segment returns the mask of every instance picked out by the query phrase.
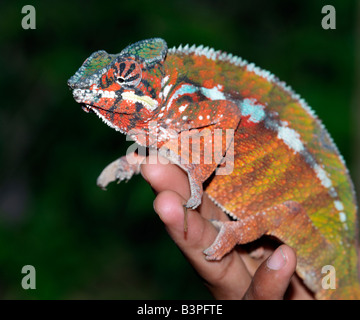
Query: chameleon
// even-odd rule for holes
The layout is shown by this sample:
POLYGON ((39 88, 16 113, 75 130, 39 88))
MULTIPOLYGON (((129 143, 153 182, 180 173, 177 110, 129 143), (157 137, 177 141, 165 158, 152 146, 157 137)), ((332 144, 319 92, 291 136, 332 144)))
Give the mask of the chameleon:
MULTIPOLYGON (((117 54, 109 54, 103 50, 94 52, 68 81, 74 99, 87 112, 93 112, 112 128, 126 135, 138 145, 157 152, 187 173, 191 194, 185 206, 193 210, 199 206, 204 193, 229 216, 229 221, 212 221, 219 231, 214 243, 203 251, 207 261, 219 260, 238 245, 249 243, 263 236, 272 237, 295 248, 297 256, 297 273, 317 299, 360 299, 357 212, 355 191, 345 163, 330 135, 318 117, 305 101, 288 86, 271 73, 229 53, 203 46, 189 45, 170 48, 162 38, 151 38, 131 44, 117 54), (324 285, 324 267, 333 266, 335 282, 332 288, 324 285)), ((104 189, 111 181, 127 180, 140 171, 140 164, 124 155, 107 166, 99 176, 97 184, 104 189)))

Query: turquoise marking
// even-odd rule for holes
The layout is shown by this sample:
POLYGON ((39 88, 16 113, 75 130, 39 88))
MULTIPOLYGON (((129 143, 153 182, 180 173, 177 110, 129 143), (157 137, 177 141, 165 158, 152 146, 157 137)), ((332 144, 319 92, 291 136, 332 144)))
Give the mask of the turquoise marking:
POLYGON ((264 120, 265 116, 265 112, 264 110, 265 106, 261 104, 257 103, 256 99, 248 99, 248 98, 243 100, 240 104, 240 109, 243 116, 250 116, 249 121, 256 123, 260 122, 260 121, 264 120))
POLYGON ((182 95, 186 94, 190 94, 194 93, 198 91, 198 88, 192 85, 183 85, 176 91, 175 96, 176 94, 176 98, 182 95))
POLYGON ((190 94, 194 93, 198 91, 198 88, 192 85, 183 84, 178 90, 174 92, 169 101, 167 104, 167 108, 168 108, 172 105, 173 101, 177 99, 181 96, 185 94, 190 94))

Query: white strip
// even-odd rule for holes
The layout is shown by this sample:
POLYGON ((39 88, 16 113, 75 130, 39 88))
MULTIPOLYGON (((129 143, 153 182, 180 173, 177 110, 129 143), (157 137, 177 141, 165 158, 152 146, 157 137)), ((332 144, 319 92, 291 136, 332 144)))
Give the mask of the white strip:
POLYGON ((335 208, 339 211, 343 211, 344 209, 343 203, 341 201, 337 200, 334 201, 335 208))
POLYGON ((169 75, 165 76, 161 81, 161 87, 164 87, 166 83, 169 79, 169 75))
POLYGON ((327 188, 331 188, 332 187, 332 183, 328 176, 327 175, 326 171, 319 165, 317 164, 315 164, 313 168, 314 169, 317 176, 320 180, 322 185, 327 188))
POLYGON ((187 108, 188 104, 187 104, 180 106, 178 110, 179 110, 180 114, 181 113, 187 108))
POLYGON ((303 151, 305 149, 304 146, 301 141, 299 133, 298 133, 294 130, 290 128, 282 126, 281 125, 278 129, 278 138, 284 141, 295 153, 303 151))
POLYGON ((173 85, 172 84, 165 86, 165 88, 163 90, 163 95, 164 99, 166 99, 170 90, 173 85))
POLYGON ((79 89, 74 89, 73 93, 74 97, 77 102, 82 102, 86 103, 86 102, 95 100, 96 99, 106 98, 113 99, 117 98, 117 96, 114 91, 100 90, 79 89))
POLYGON ((344 223, 345 221, 346 223, 347 218, 345 213, 343 212, 339 212, 339 215, 340 221, 344 223))
POLYGON ((226 98, 223 92, 222 93, 219 89, 219 87, 214 86, 216 87, 214 87, 210 89, 203 87, 201 89, 201 93, 209 99, 212 100, 225 100, 226 98))
POLYGON ((122 99, 127 100, 133 102, 138 102, 142 104, 145 108, 151 111, 155 110, 158 106, 158 102, 150 97, 145 95, 143 96, 139 96, 134 93, 134 92, 129 91, 127 92, 123 92, 122 95, 122 99))

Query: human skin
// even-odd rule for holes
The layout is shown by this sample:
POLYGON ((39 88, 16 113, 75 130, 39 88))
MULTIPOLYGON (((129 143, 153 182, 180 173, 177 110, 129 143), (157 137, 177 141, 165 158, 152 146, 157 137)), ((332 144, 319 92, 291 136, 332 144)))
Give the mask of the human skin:
POLYGON ((187 209, 186 214, 187 231, 184 231, 184 205, 191 194, 187 174, 174 164, 163 164, 167 160, 151 159, 147 158, 141 166, 141 173, 145 180, 149 183, 156 195, 154 203, 154 209, 164 224, 167 232, 202 279, 215 299, 279 300, 284 299, 313 299, 311 293, 307 290, 298 277, 294 275, 296 264, 296 255, 294 250, 286 245, 281 245, 276 249, 272 247, 265 241, 259 250, 261 258, 253 256, 246 251, 240 248, 229 253, 219 261, 207 261, 202 252, 213 243, 218 232, 208 219, 228 220, 227 216, 204 194, 201 205, 195 210, 187 209))

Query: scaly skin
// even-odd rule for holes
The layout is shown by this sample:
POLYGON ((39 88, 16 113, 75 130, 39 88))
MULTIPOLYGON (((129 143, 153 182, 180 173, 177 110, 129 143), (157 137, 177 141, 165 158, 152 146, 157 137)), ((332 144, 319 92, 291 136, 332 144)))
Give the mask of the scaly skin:
MULTIPOLYGON (((219 228, 218 238, 204 253, 207 260, 219 260, 238 244, 245 244, 265 235, 270 235, 295 248, 298 258, 297 272, 318 299, 351 299, 360 298, 359 276, 358 272, 356 202, 352 183, 343 160, 327 131, 307 104, 288 87, 268 72, 258 68, 237 57, 208 48, 187 46, 168 50, 164 40, 156 38, 142 41, 129 46, 117 55, 110 55, 103 51, 99 51, 90 56, 68 83, 72 89, 75 100, 83 105, 85 111, 93 111, 111 127, 130 136, 138 144, 159 150, 160 154, 178 165, 187 172, 191 189, 191 196, 186 206, 194 209, 200 204, 203 191, 225 212, 235 221, 213 223, 219 228), (322 268, 327 265, 334 266, 336 273, 336 289, 327 289, 322 287, 322 268), (203 141, 198 149, 193 149, 195 142, 201 136, 203 141), (206 180, 206 190, 202 186, 206 180)), ((105 168, 98 180, 98 185, 104 188, 111 181, 128 179, 139 171, 139 165, 122 156, 105 168)))

